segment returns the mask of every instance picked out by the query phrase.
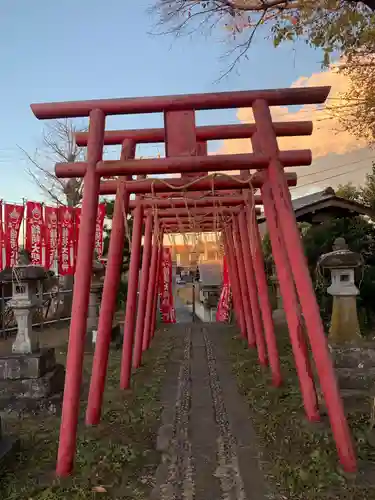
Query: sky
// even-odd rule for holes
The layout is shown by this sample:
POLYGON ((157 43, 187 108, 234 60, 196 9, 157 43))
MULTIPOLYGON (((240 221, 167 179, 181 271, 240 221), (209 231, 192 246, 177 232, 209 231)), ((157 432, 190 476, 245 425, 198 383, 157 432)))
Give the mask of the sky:
MULTIPOLYGON (((11 0, 2 0, 0 7, 0 175, 0 198, 10 202, 17 202, 25 198, 35 200, 43 197, 26 172, 27 163, 20 147, 32 154, 40 147, 44 123, 36 119, 30 109, 30 103, 115 97, 143 96, 285 87, 296 85, 334 83, 335 88, 343 89, 347 82, 338 81, 334 71, 321 72, 321 54, 303 44, 290 44, 274 49, 271 42, 259 35, 250 52, 248 60, 243 60, 238 69, 217 83, 218 76, 228 67, 229 61, 221 56, 228 50, 227 33, 221 29, 213 37, 195 36, 176 39, 172 36, 153 36, 156 20, 147 10, 153 2, 149 0, 108 0, 104 2, 97 0, 66 0, 62 2, 11 0)), ((371 166, 370 159, 375 155, 351 137, 334 132, 334 125, 326 119, 316 123, 320 129, 313 137, 313 150, 317 158, 312 171, 303 170, 308 186, 299 190, 299 194, 318 189, 315 182, 324 177, 310 173, 348 164, 347 170, 354 169, 359 158, 362 178, 371 166)), ((222 110, 197 113, 197 124, 237 123, 250 120, 249 110, 222 110)), ((144 128, 162 126, 162 115, 138 115, 133 116, 108 118, 107 128, 144 128)), ((287 114, 291 119, 309 119, 324 116, 324 111, 301 109, 296 110, 274 110, 284 120, 287 114)), ((211 153, 228 151, 239 152, 248 149, 248 144, 225 141, 211 145, 211 153)), ((155 156, 159 150, 157 145, 142 148, 138 153, 145 156, 155 156)), ((298 141, 294 140, 293 147, 301 147, 298 141)))

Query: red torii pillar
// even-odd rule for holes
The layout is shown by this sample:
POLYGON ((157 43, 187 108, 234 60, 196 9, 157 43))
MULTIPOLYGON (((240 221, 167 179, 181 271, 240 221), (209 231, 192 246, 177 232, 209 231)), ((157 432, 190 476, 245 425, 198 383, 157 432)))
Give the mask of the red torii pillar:
POLYGON ((130 386, 134 338, 134 332, 136 316, 138 283, 139 275, 140 254, 142 234, 143 218, 143 206, 138 195, 138 204, 134 212, 131 248, 131 257, 128 276, 128 284, 126 308, 124 327, 124 333, 121 368, 120 375, 120 387, 127 390, 130 386))
POLYGON ((145 315, 147 307, 148 288, 151 286, 151 280, 149 280, 150 271, 151 249, 153 225, 153 218, 152 214, 148 214, 146 219, 144 241, 142 259, 142 266, 138 300, 137 319, 135 333, 135 341, 133 359, 133 367, 138 368, 141 364, 145 319, 145 315))
POLYGON ((272 384, 276 387, 280 386, 282 382, 280 363, 272 316, 272 310, 269 298, 267 280, 265 271, 262 247, 256 216, 256 210, 252 206, 255 196, 249 190, 244 196, 248 198, 249 203, 245 209, 245 220, 247 224, 247 228, 250 250, 252 257, 257 290, 262 317, 263 322, 264 334, 266 340, 269 363, 272 376, 272 384))
POLYGON ((154 225, 150 271, 150 285, 147 290, 147 302, 145 316, 145 320, 143 336, 142 349, 144 351, 149 348, 151 338, 152 334, 151 329, 153 324, 154 302, 158 292, 158 254, 160 234, 159 223, 156 219, 154 225))
POLYGON ((250 303, 254 329, 254 333, 255 337, 259 361, 261 365, 266 366, 268 363, 266 349, 263 334, 263 329, 256 285, 254 273, 253 262, 249 241, 248 233, 248 229, 244 212, 242 211, 238 217, 234 217, 234 229, 241 241, 242 252, 245 268, 245 273, 250 303))
MULTIPOLYGON (((111 337, 113 317, 115 312, 116 298, 120 281, 125 235, 125 223, 124 219, 128 213, 129 197, 129 193, 125 192, 124 185, 120 180, 118 184, 114 207, 112 222, 111 235, 109 243, 108 256, 101 303, 99 317, 97 338, 95 348, 86 415, 86 425, 97 425, 100 420, 101 411, 107 368, 111 337)), ((136 144, 130 140, 125 140, 122 147, 121 159, 134 158, 136 148, 136 144)), ((125 176, 124 180, 129 180, 129 176, 125 176)))
POLYGON ((271 158, 267 173, 267 177, 274 201, 279 223, 287 253, 291 264, 291 269, 299 298, 321 387, 329 416, 332 430, 341 462, 345 471, 353 473, 356 469, 356 459, 352 441, 341 398, 339 392, 327 341, 323 327, 317 302, 303 250, 300 234, 297 225, 291 201, 290 193, 285 181, 283 166, 279 158, 277 140, 274 133, 269 107, 266 101, 259 99, 253 103, 253 112, 257 127, 257 140, 261 149, 269 154, 271 158))
POLYGON ((164 232, 162 228, 160 235, 160 239, 158 244, 157 255, 157 259, 156 280, 152 308, 151 326, 150 333, 150 338, 153 338, 155 333, 156 318, 158 302, 159 290, 159 281, 161 268, 161 264, 164 232))
POLYGON ((239 282, 239 273, 237 263, 231 238, 228 236, 229 228, 225 228, 223 233, 224 243, 225 252, 228 258, 229 265, 228 270, 230 278, 232 293, 233 303, 237 321, 241 334, 244 339, 247 339, 246 325, 244 313, 244 309, 242 297, 239 282))
POLYGON ((85 174, 80 228, 78 246, 71 318, 66 366, 66 374, 62 412, 59 444, 56 473, 60 476, 66 476, 71 472, 75 453, 82 373, 82 369, 89 297, 95 237, 95 225, 98 203, 100 177, 96 172, 96 165, 102 156, 105 121, 105 114, 99 109, 94 109, 90 114, 89 134, 87 152, 87 170, 85 174), (91 225, 86 221, 92 221, 91 225))

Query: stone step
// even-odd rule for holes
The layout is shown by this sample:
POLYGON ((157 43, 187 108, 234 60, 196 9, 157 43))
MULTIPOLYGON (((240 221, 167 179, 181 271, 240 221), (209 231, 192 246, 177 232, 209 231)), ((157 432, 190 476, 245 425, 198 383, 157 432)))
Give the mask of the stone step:
MULTIPOLYGON (((370 392, 366 390, 356 389, 341 389, 340 394, 343 401, 344 407, 346 414, 354 414, 358 413, 366 415, 370 418, 373 401, 373 399, 370 395, 370 392)), ((320 410, 323 416, 327 414, 326 406, 321 393, 318 390, 318 395, 320 410)))
POLYGON ((375 342, 363 342, 360 346, 356 345, 336 346, 330 346, 332 357, 336 368, 356 368, 367 371, 370 368, 375 368, 375 342))
POLYGON ((343 400, 345 411, 348 413, 361 413, 366 414, 370 416, 372 406, 373 402, 373 397, 371 397, 369 391, 365 390, 351 389, 341 389, 340 394, 343 400))
POLYGON ((373 369, 363 370, 355 368, 336 368, 336 375, 338 383, 340 390, 354 389, 367 390, 369 395, 375 384, 375 370, 373 369))

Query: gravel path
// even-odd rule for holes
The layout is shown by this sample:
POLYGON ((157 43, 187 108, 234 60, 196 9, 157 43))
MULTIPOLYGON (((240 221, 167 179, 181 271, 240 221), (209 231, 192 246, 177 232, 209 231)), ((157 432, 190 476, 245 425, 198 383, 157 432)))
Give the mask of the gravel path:
POLYGON ((262 500, 270 497, 266 495, 266 487, 260 470, 256 439, 247 411, 245 403, 239 394, 225 350, 224 331, 222 326, 215 324, 198 324, 177 324, 172 327, 175 347, 162 394, 164 409, 157 445, 162 454, 162 460, 157 472, 156 485, 151 496, 151 500, 262 500))

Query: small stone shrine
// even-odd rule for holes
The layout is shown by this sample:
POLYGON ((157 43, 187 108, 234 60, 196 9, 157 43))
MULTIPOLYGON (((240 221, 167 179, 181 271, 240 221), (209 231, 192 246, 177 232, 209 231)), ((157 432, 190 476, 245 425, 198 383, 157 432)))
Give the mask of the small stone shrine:
POLYGON ((34 313, 39 303, 37 294, 38 286, 47 276, 43 266, 31 265, 27 251, 22 251, 17 265, 12 268, 7 268, 0 273, 0 280, 1 284, 12 283, 12 297, 9 303, 13 310, 17 325, 17 333, 10 353, 0 353, 0 407, 8 406, 19 400, 30 400, 35 401, 48 398, 63 391, 65 373, 64 366, 56 364, 54 348, 40 348, 39 343, 38 333, 32 326, 34 313))
POLYGON ((344 238, 337 238, 334 243, 333 247, 333 251, 323 255, 319 258, 318 267, 331 271, 331 284, 326 291, 333 296, 333 304, 332 309, 331 324, 329 332, 329 341, 336 344, 351 342, 361 339, 358 319, 356 299, 359 291, 355 283, 355 272, 363 266, 363 260, 361 255, 349 250, 344 238))
POLYGON ((105 272, 105 267, 103 263, 99 261, 96 252, 94 252, 91 281, 89 301, 88 315, 87 324, 87 343, 92 345, 98 326, 98 321, 100 301, 102 291, 105 272))

